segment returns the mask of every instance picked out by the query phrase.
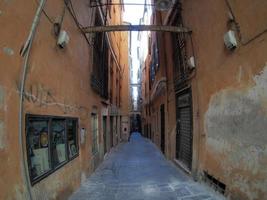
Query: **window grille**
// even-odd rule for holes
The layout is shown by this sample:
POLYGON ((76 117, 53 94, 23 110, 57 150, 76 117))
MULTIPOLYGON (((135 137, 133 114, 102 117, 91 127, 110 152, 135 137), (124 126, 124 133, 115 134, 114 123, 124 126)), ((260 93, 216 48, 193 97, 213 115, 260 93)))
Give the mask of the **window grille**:
MULTIPOLYGON (((178 89, 186 81, 189 76, 190 72, 189 68, 187 64, 187 51, 186 46, 187 38, 185 33, 181 33, 177 34, 173 34, 173 50, 174 70, 174 83, 175 89, 178 89)), ((182 9, 181 5, 179 2, 177 5, 177 11, 175 15, 173 25, 178 26, 183 26, 182 13, 181 15, 182 9)))
MULTIPOLYGON (((95 33, 94 39, 93 54, 93 68, 91 76, 91 85, 94 90, 102 97, 106 99, 108 99, 108 47, 107 42, 105 36, 105 34, 100 32, 101 33, 95 33)), ((100 16, 101 15, 97 12, 95 16, 95 26, 101 26, 102 24, 100 16)))
POLYGON ((155 42, 152 46, 152 61, 150 65, 150 81, 152 85, 155 79, 156 73, 159 68, 159 55, 158 55, 159 53, 157 45, 157 42, 155 42))

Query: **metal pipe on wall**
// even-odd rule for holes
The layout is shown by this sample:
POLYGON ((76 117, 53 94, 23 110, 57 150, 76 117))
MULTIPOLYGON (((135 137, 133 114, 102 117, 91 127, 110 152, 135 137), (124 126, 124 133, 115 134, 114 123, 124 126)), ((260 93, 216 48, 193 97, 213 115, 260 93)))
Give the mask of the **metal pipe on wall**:
POLYGON ((23 140, 23 135, 24 131, 23 130, 24 124, 23 119, 24 115, 24 92, 27 75, 27 72, 29 64, 29 58, 33 42, 37 27, 39 23, 41 14, 45 4, 46 0, 40 0, 39 5, 38 7, 35 15, 33 21, 28 37, 24 46, 20 54, 24 56, 23 65, 20 82, 19 104, 19 143, 21 147, 21 148, 20 152, 22 161, 21 165, 22 175, 25 183, 27 187, 27 191, 29 196, 29 199, 32 200, 31 186, 29 178, 29 173, 28 169, 26 156, 27 152, 24 150, 26 150, 26 146, 23 140))

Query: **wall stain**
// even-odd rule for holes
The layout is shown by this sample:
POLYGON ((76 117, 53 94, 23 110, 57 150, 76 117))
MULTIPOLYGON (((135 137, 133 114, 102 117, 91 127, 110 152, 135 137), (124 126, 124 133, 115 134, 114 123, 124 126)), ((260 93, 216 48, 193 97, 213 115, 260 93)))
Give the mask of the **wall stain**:
POLYGON ((9 56, 13 56, 14 54, 14 50, 13 49, 8 47, 4 47, 3 50, 4 53, 9 56))
POLYGON ((0 84, 0 109, 2 109, 4 105, 4 98, 5 92, 4 94, 4 89, 0 84))
POLYGON ((6 147, 6 138, 4 126, 4 122, 0 120, 0 150, 4 150, 6 147))
POLYGON ((255 85, 249 88, 246 88, 242 90, 234 89, 225 89, 215 94, 211 99, 208 110, 205 115, 205 132, 207 136, 206 142, 209 150, 219 155, 222 155, 224 159, 218 159, 222 169, 224 169, 224 178, 228 181, 229 187, 237 189, 246 195, 250 199, 256 199, 267 198, 266 187, 267 189, 267 181, 263 178, 267 176, 267 170, 266 166, 267 160, 267 136, 266 132, 267 128, 267 115, 266 111, 267 105, 267 63, 262 72, 253 78, 255 85))

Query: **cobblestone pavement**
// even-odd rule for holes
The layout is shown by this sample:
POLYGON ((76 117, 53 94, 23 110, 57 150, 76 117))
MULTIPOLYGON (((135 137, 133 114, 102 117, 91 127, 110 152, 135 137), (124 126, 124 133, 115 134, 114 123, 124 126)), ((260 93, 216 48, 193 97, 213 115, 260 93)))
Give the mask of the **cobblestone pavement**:
POLYGON ((141 137, 139 133, 133 133, 130 142, 121 144, 114 148, 97 170, 83 183, 79 190, 74 193, 70 198, 70 200, 220 200, 225 198, 214 192, 208 187, 194 181, 171 163, 172 162, 166 160, 162 154, 155 145, 145 138, 141 137))

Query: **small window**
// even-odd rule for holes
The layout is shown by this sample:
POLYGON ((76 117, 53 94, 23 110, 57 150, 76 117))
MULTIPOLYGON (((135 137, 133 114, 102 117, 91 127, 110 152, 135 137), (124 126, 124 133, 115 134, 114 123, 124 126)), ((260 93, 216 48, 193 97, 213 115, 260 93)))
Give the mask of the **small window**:
POLYGON ((29 172, 32 184, 34 184, 55 171, 58 168, 69 161, 73 158, 78 155, 77 125, 78 119, 54 117, 42 116, 26 115, 27 122, 26 127, 27 127, 26 136, 29 172))
MULTIPOLYGON (((92 58, 93 63, 91 77, 91 85, 95 92, 105 99, 108 99, 108 72, 109 74, 108 65, 108 44, 106 39, 105 34, 100 32, 100 33, 95 34, 93 48, 93 60, 92 58)), ((94 26, 99 26, 103 25, 99 11, 96 11, 95 20, 94 26)))

